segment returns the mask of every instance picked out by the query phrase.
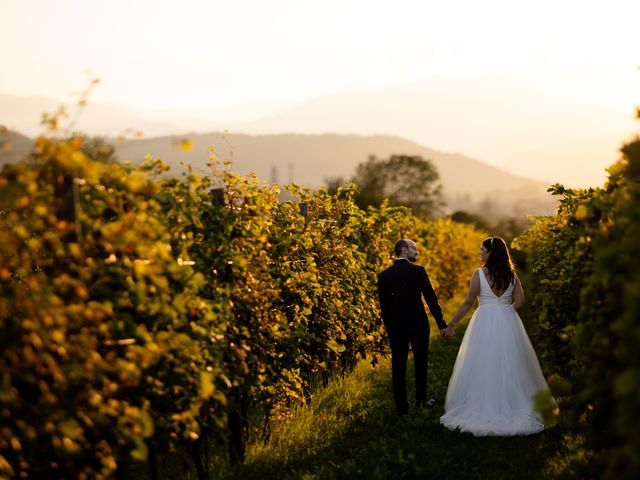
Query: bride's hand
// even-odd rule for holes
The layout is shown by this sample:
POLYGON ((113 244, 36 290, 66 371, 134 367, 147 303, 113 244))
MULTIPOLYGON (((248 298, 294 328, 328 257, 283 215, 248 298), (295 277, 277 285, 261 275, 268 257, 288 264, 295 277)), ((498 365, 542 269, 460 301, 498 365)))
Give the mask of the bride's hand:
POLYGON ((456 329, 452 327, 454 326, 452 325, 448 325, 447 328, 447 338, 453 338, 456 332, 456 329))
POLYGON ((454 326, 451 324, 449 324, 444 331, 444 333, 443 335, 445 339, 449 339, 453 337, 455 333, 454 326))

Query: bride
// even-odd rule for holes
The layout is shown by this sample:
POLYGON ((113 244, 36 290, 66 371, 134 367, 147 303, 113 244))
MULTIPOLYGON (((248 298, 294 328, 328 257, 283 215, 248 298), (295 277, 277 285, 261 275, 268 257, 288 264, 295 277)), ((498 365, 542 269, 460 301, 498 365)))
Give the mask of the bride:
POLYGON ((460 321, 478 298, 479 304, 470 321, 459 350, 448 388, 445 405, 445 413, 439 420, 446 427, 472 433, 476 436, 532 435, 545 429, 540 415, 533 410, 534 397, 537 393, 548 388, 535 353, 517 311, 524 303, 524 293, 505 243, 500 237, 489 237, 481 243, 480 257, 484 265, 473 273, 468 294, 449 324, 443 336, 450 338, 454 332, 454 325, 460 321))

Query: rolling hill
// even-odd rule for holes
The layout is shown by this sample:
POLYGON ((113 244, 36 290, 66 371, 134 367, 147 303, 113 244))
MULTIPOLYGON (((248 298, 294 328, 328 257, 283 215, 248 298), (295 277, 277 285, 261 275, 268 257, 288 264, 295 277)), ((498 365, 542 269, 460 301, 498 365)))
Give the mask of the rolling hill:
MULTIPOLYGON (((448 211, 462 209, 480 213, 485 216, 534 214, 541 215, 553 213, 556 201, 546 191, 548 183, 517 176, 477 160, 458 154, 441 152, 397 136, 379 135, 370 136, 329 134, 315 135, 290 134, 276 135, 249 135, 247 134, 215 133, 157 137, 116 143, 116 156, 121 161, 130 160, 134 163, 141 163, 147 154, 161 159, 171 167, 170 175, 178 175, 190 165, 198 174, 207 175, 211 145, 218 160, 231 159, 233 170, 243 174, 254 173, 262 180, 284 184, 293 182, 314 188, 320 187, 329 178, 341 177, 347 179, 351 177, 357 165, 372 155, 382 158, 395 154, 418 155, 433 162, 440 175, 448 211), (175 145, 179 140, 189 140, 193 148, 189 151, 184 151, 175 145)), ((0 165, 25 158, 33 142, 17 132, 0 132, 0 146, 9 145, 0 149, 0 165)))
POLYGON ((462 155, 437 151, 397 136, 377 135, 370 136, 329 134, 315 135, 292 134, 257 135, 210 133, 171 137, 162 137, 129 141, 117 146, 117 155, 120 160, 141 161, 147 153, 162 159, 176 171, 184 169, 186 163, 206 174, 210 145, 218 159, 232 159, 234 170, 244 174, 252 171, 261 179, 278 183, 297 183, 312 187, 320 187, 327 178, 336 177, 350 178, 357 165, 372 155, 383 158, 393 154, 419 155, 432 161, 439 172, 449 209, 489 210, 484 214, 547 214, 554 211, 555 202, 546 191, 548 183, 517 176, 474 159, 462 155), (186 153, 175 146, 176 139, 189 140, 194 148, 186 153))

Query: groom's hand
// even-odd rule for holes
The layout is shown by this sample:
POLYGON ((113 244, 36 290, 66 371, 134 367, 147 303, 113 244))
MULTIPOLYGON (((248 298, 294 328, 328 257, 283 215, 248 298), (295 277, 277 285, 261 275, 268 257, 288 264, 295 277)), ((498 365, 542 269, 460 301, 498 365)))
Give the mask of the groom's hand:
POLYGON ((440 329, 440 334, 442 338, 446 340, 447 339, 448 339, 447 335, 446 334, 446 329, 440 329))

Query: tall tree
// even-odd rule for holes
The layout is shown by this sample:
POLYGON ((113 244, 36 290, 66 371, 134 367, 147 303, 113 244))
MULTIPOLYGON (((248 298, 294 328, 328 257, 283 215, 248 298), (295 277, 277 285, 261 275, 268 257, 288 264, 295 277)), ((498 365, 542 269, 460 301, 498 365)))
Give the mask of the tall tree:
POLYGON ((356 201, 361 208, 365 208, 370 205, 379 206, 383 200, 388 199, 391 205, 400 205, 410 207, 414 214, 423 217, 433 217, 439 213, 443 204, 439 175, 433 163, 419 156, 403 155, 393 155, 387 159, 379 159, 371 155, 367 161, 358 165, 355 174, 351 179, 358 187, 359 193, 356 201))

